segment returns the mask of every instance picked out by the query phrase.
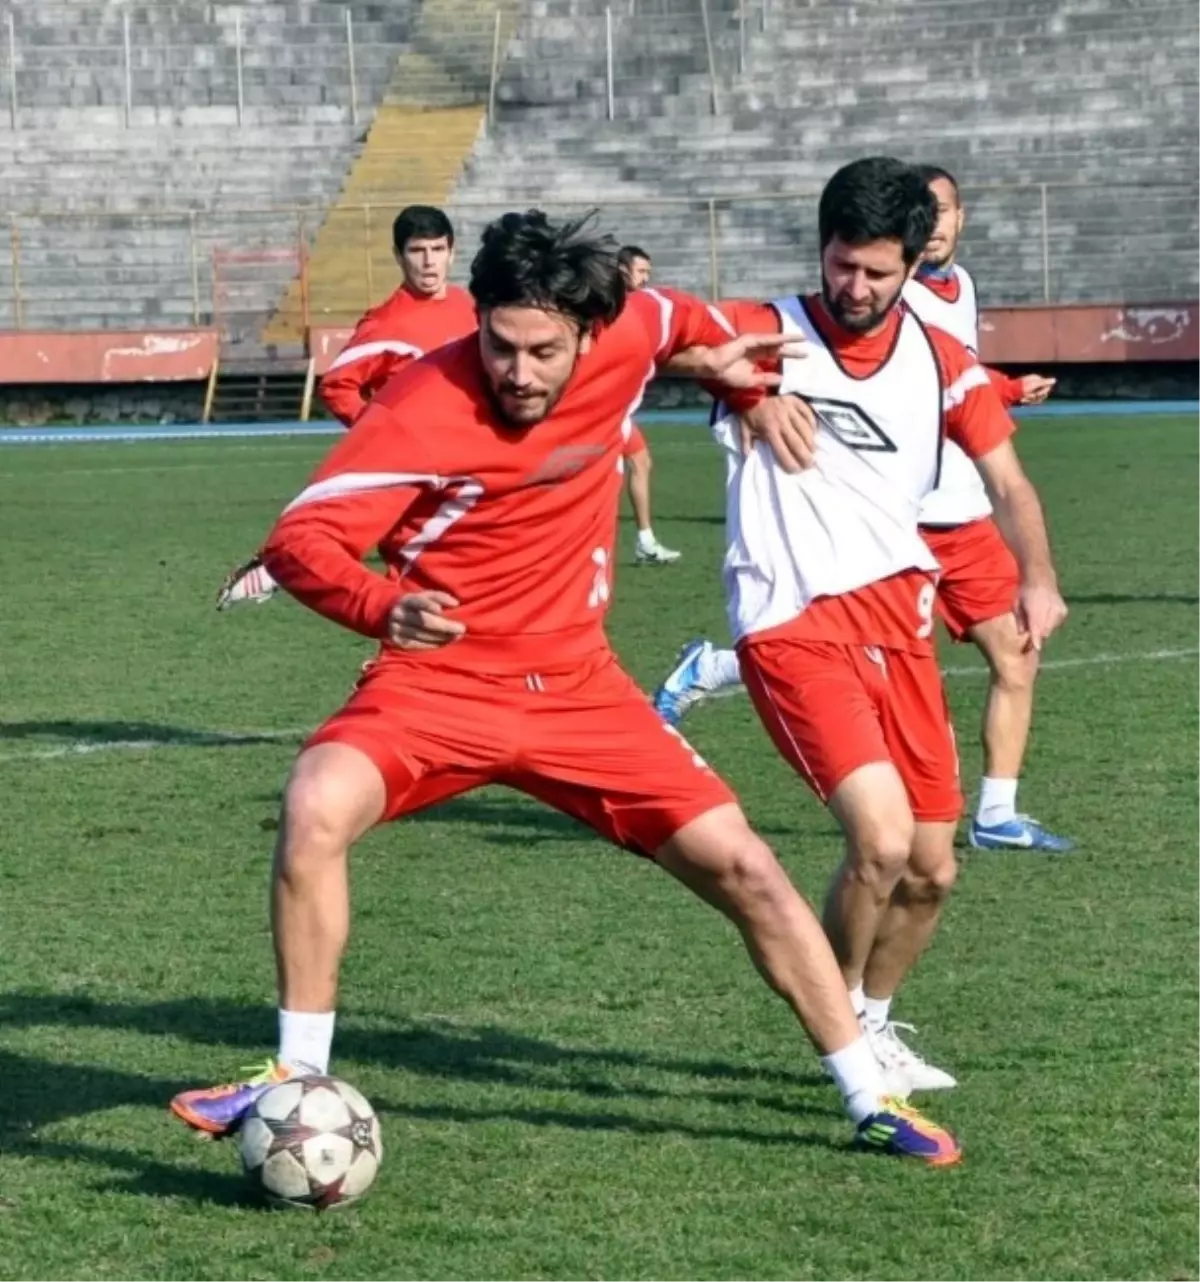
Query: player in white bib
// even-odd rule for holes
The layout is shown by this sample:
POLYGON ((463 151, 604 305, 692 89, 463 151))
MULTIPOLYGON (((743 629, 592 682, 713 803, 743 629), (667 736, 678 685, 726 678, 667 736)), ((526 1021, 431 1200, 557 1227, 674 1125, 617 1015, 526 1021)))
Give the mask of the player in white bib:
POLYGON ((931 938, 957 869, 953 842, 961 806, 956 753, 932 638, 938 565, 917 526, 923 499, 937 486, 948 442, 975 460, 1020 569, 1012 603, 1030 645, 1039 648, 1065 617, 1038 499, 1011 445, 1012 422, 976 356, 952 336, 924 324, 900 296, 937 220, 935 199, 918 170, 895 159, 873 158, 847 165, 829 181, 819 203, 822 293, 726 310, 738 331, 780 329, 805 344, 807 357, 782 361, 779 413, 790 395, 808 403, 817 419, 813 466, 788 471, 764 442, 743 454, 737 418, 721 418, 714 428, 728 461, 724 578, 730 627, 750 697, 778 750, 840 821, 847 850, 827 896, 824 921, 852 998, 894 1090, 953 1087, 954 1077, 921 1059, 898 1035, 890 1016, 891 999, 931 938))
MULTIPOLYGON (((967 834, 971 845, 983 849, 1029 849, 1064 854, 1074 844, 1016 809, 1016 793, 1030 728, 1038 653, 1026 645, 1013 613, 1018 579, 1018 568, 995 522, 985 487, 974 464, 953 441, 946 441, 938 484, 921 505, 921 532, 941 567, 936 600, 937 611, 954 641, 972 640, 987 660, 991 677, 981 727, 984 769, 976 809, 967 834)), ((904 288, 904 299, 922 322, 949 333, 977 356, 979 347, 976 289, 970 274, 956 260, 964 216, 954 176, 938 166, 925 166, 920 169, 938 203, 938 222, 916 273, 904 288)), ((720 650, 704 639, 687 644, 656 694, 656 707, 674 724, 698 701, 739 687, 741 679, 736 650, 720 650)), ((986 371, 1004 406, 1042 403, 1055 382, 1036 373, 1013 379, 996 370, 986 371)))

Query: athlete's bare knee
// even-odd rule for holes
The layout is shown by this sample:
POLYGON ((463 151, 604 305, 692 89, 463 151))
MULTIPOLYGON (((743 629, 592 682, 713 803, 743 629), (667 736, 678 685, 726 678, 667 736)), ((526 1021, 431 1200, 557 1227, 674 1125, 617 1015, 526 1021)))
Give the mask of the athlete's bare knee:
POLYGON ((905 871, 911 857, 915 828, 911 814, 892 814, 867 817, 859 821, 849 842, 849 858, 855 873, 862 879, 883 889, 892 887, 905 871))
POLYGON ((727 898, 746 916, 753 916, 772 911, 789 891, 790 885, 773 851, 747 827, 743 836, 728 849, 720 881, 727 898))
POLYGON ((691 823, 656 854, 661 866, 726 911, 742 919, 769 913, 782 904, 795 892, 772 850, 754 833, 737 807, 727 806, 712 812, 691 823))
POLYGON ((910 902, 939 903, 945 900, 952 890, 958 875, 958 862, 952 855, 929 868, 909 869, 903 877, 903 885, 906 897, 910 902))
POLYGON ((385 799, 385 786, 374 765, 363 754, 339 744, 319 745, 301 754, 295 764, 285 789, 279 848, 282 863, 344 857, 350 845, 381 817, 385 799))
POLYGON ((1026 649, 1014 622, 1010 623, 1006 618, 1003 624, 995 620, 980 629, 976 639, 990 667, 993 685, 1014 693, 1031 690, 1036 678, 1038 667, 1038 653, 1031 648, 1026 649))

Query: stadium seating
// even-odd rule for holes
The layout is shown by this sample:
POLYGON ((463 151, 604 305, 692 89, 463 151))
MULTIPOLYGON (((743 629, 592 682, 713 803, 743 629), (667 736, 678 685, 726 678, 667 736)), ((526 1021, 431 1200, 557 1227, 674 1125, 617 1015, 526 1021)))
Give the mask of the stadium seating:
POLYGON ((297 272, 295 248, 299 231, 310 239, 336 196, 411 28, 410 4, 351 4, 355 58, 352 101, 345 4, 311 0, 243 6, 176 1, 138 5, 55 1, 47 7, 23 6, 13 21, 16 53, 15 89, 6 57, 0 93, 0 185, 16 218, 13 242, 19 266, 0 265, 0 322, 31 328, 192 324, 225 306, 254 328, 297 272), (248 257, 261 250, 265 260, 238 264, 242 278, 223 300, 214 297, 214 256, 231 250, 248 257), (130 71, 126 81, 125 14, 129 15, 130 71), (306 227, 291 210, 296 205, 310 209, 306 227), (242 63, 240 107, 237 68, 239 43, 242 63))
POLYGON ((812 195, 834 167, 857 154, 889 152, 942 163, 960 175, 972 208, 965 249, 989 302, 1195 297, 1197 10, 1166 0, 1132 8, 1118 0, 992 0, 985 9, 970 0, 749 0, 740 73, 737 15, 709 5, 713 77, 704 40, 693 39, 690 54, 664 32, 663 17, 640 7, 615 19, 613 120, 608 120, 602 4, 572 0, 572 15, 526 21, 500 87, 501 125, 478 144, 456 193, 460 220, 476 221, 490 209, 529 199, 532 173, 543 200, 606 204, 606 221, 656 254, 661 278, 726 293, 769 294, 812 282, 816 262, 812 195), (711 217, 719 270, 712 270, 707 222, 711 217))
POLYGON ((57 0, 13 12, 16 79, 0 56, 0 170, 14 253, 0 255, 0 324, 47 328, 222 323, 235 337, 294 344, 306 319, 344 322, 393 283, 386 230, 395 207, 415 198, 449 203, 468 247, 485 217, 510 206, 604 207, 604 224, 653 252, 661 279, 709 293, 766 295, 811 284, 815 273, 814 193, 834 166, 853 156, 880 150, 943 163, 961 176, 970 212, 965 251, 987 302, 1180 299, 1197 295, 1196 7, 1173 0, 988 0, 716 0, 614 0, 562 0, 505 0, 497 25, 495 0, 282 0, 243 5, 180 0, 125 5, 109 0, 57 0), (490 125, 486 123, 493 40, 502 55, 490 125), (347 6, 354 31, 355 77, 351 88, 347 6), (297 284, 301 247, 310 256, 303 289, 297 284))

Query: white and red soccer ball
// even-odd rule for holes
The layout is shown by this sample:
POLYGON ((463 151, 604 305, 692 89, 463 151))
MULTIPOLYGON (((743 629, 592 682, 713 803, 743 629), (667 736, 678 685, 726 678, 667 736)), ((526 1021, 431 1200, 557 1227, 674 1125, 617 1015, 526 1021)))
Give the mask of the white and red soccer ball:
POLYGON ((285 1081, 264 1092, 247 1115, 239 1132, 239 1147, 246 1173, 271 1203, 322 1210, 347 1203, 363 1196, 374 1182, 382 1155, 380 1127, 373 1107, 357 1089, 338 1079, 326 1076, 307 1076, 285 1081))

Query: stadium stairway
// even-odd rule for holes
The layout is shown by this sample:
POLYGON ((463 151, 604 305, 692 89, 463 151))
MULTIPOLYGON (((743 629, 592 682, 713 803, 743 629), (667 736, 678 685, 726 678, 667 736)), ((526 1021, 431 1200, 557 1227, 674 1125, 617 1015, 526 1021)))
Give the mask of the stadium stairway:
POLYGON ((498 8, 491 0, 425 0, 411 44, 398 56, 390 84, 362 148, 351 167, 339 195, 314 237, 307 265, 307 300, 300 279, 293 282, 262 335, 266 344, 298 343, 308 324, 349 324, 396 287, 397 274, 392 252, 391 223, 400 205, 413 203, 444 204, 485 124, 493 50, 502 53, 515 25, 515 2, 508 0, 498 8))

